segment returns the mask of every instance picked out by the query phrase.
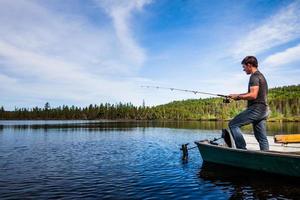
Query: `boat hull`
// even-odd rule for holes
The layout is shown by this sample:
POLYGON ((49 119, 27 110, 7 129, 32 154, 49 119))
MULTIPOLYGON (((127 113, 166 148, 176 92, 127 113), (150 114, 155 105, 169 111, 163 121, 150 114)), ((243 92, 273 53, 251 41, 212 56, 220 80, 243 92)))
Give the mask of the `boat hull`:
POLYGON ((247 169, 257 170, 265 172, 295 177, 300 177, 300 155, 295 153, 285 153, 266 151, 247 150, 237 149, 233 149, 228 147, 217 145, 213 145, 206 141, 198 141, 200 142, 195 142, 197 145, 201 155, 204 161, 214 163, 232 166, 247 169))

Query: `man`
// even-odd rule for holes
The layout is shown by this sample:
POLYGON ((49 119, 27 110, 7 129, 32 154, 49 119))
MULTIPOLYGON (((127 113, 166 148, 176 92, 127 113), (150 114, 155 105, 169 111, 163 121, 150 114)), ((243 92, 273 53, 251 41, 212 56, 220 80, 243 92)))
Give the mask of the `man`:
POLYGON ((240 127, 249 124, 253 125, 254 134, 256 138, 259 143, 260 149, 265 151, 269 150, 269 146, 268 141, 266 135, 266 119, 268 115, 267 98, 268 88, 266 80, 262 73, 258 69, 258 64, 257 59, 253 56, 246 56, 241 63, 243 68, 247 75, 251 75, 248 86, 248 92, 243 94, 231 94, 229 95, 232 99, 237 100, 248 100, 247 109, 240 113, 233 119, 229 123, 229 127, 235 141, 236 147, 242 149, 246 149, 246 143, 243 137, 241 132, 240 127))

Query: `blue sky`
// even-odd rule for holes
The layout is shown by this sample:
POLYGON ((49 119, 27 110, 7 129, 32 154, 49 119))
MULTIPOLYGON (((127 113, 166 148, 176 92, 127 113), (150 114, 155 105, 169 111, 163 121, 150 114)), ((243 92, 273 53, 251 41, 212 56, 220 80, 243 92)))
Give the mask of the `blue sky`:
POLYGON ((300 1, 279 0, 218 0, 214 1, 182 0, 133 0, 129 1, 119 0, 48 0, 43 1, 33 0, 0 0, 0 105, 7 109, 22 107, 44 106, 45 102, 49 102, 52 107, 67 105, 86 106, 90 104, 127 102, 131 102, 135 105, 141 105, 144 99, 146 105, 157 105, 176 100, 208 97, 202 95, 141 88, 140 85, 157 85, 225 94, 232 93, 242 93, 246 91, 249 77, 243 72, 240 63, 246 55, 255 55, 259 60, 259 69, 265 74, 270 87, 299 84, 300 70, 300 1))

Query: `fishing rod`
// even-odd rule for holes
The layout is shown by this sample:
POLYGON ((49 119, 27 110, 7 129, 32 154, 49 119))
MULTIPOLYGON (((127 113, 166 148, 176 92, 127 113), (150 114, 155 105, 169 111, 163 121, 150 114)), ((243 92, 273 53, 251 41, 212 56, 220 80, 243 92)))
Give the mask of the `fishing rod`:
POLYGON ((156 86, 140 86, 146 88, 147 88, 164 89, 174 91, 178 91, 194 93, 195 95, 198 94, 204 94, 208 95, 221 97, 223 98, 223 102, 226 103, 230 103, 230 96, 226 95, 211 93, 205 92, 194 90, 181 89, 175 88, 166 87, 156 86))

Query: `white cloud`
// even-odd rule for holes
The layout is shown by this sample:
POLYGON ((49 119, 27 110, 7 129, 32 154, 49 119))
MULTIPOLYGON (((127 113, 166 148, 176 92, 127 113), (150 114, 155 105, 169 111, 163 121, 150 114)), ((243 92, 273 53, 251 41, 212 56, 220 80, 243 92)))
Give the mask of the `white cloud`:
POLYGON ((113 21, 114 28, 116 32, 117 37, 119 40, 124 53, 134 62, 141 64, 145 61, 146 57, 145 50, 138 45, 133 36, 131 28, 131 20, 133 12, 138 10, 142 10, 143 7, 151 2, 151 0, 134 0, 130 1, 114 0, 95 0, 100 6, 102 8, 106 11, 113 21))
POLYGON ((255 55, 269 49, 279 45, 284 44, 295 39, 300 37, 300 1, 295 1, 295 2, 286 7, 282 8, 278 13, 271 17, 265 20, 263 24, 249 32, 249 33, 237 42, 232 50, 232 52, 235 58, 239 58, 248 55, 255 55))
POLYGON ((300 44, 297 45, 297 46, 289 48, 281 52, 276 53, 267 57, 263 62, 262 65, 266 67, 271 68, 280 66, 291 63, 295 62, 300 61, 300 44))
MULTIPOLYGON (((16 1, 2 0, 0 4, 0 71, 1 95, 5 96, 6 102, 2 99, 1 104, 8 104, 12 107, 22 99, 26 102, 31 102, 31 105, 45 99, 50 99, 56 102, 68 102, 69 104, 86 105, 90 103, 109 102, 130 102, 141 105, 142 99, 137 94, 139 82, 145 82, 136 76, 136 71, 143 63, 146 55, 131 35, 132 31, 125 27, 131 23, 129 18, 124 21, 124 30, 116 30, 116 34, 110 29, 96 26, 83 16, 75 16, 71 14, 52 10, 42 5, 40 1, 14 0, 16 1), (123 46, 130 47, 121 49, 119 39, 123 46)), ((138 9, 142 8, 144 4, 138 4, 133 8, 138 9)), ((126 15, 130 16, 131 8, 126 15)))

